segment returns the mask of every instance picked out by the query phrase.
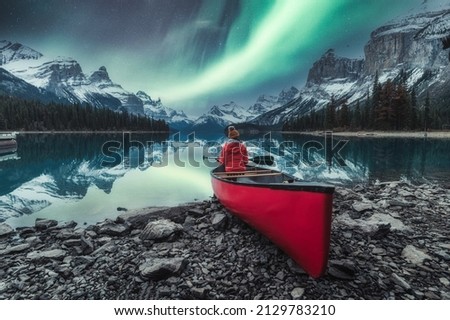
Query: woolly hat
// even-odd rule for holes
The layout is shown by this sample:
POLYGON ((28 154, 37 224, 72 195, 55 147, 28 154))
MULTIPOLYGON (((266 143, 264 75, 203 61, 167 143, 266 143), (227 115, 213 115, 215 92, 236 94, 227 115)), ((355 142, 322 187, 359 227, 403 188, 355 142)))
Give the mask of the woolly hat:
POLYGON ((238 131, 232 126, 231 125, 228 129, 228 137, 231 139, 237 139, 239 136, 240 135, 238 131))

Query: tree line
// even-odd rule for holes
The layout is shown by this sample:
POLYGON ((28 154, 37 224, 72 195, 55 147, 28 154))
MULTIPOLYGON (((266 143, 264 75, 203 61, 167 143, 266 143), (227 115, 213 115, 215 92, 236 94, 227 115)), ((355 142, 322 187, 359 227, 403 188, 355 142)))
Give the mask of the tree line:
POLYGON ((437 130, 450 129, 450 108, 432 108, 428 91, 424 100, 419 102, 414 87, 409 91, 406 84, 406 77, 400 76, 401 80, 396 82, 388 80, 381 85, 376 74, 371 93, 367 92, 364 98, 358 100, 350 107, 346 99, 337 101, 333 96, 327 106, 318 111, 312 110, 306 114, 292 118, 284 124, 283 131, 335 130, 348 130, 353 131, 360 130, 419 131, 432 129, 437 130))
POLYGON ((31 101, 9 96, 0 96, 0 130, 46 131, 81 131, 85 130, 100 131, 121 131, 125 130, 142 131, 169 131, 168 124, 163 120, 155 120, 146 116, 142 115, 131 114, 126 111, 118 112, 104 108, 95 108, 89 105, 82 105, 78 104, 70 105, 54 103, 44 103, 37 101, 31 101))

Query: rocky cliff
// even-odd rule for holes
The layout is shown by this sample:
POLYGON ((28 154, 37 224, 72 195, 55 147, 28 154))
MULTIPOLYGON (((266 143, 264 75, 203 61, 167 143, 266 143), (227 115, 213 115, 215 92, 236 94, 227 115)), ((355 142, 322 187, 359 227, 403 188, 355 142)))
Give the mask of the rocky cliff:
POLYGON ((421 13, 393 21, 373 31, 364 49, 365 58, 361 60, 339 57, 333 50, 329 50, 313 64, 309 72, 306 84, 300 91, 297 98, 283 106, 262 115, 252 121, 257 124, 279 126, 289 119, 325 107, 332 97, 338 101, 346 100, 350 105, 365 96, 370 89, 377 73, 381 82, 398 79, 402 74, 405 78, 409 89, 415 88, 419 99, 423 99, 428 91, 433 98, 432 104, 437 108, 448 108, 450 104, 450 78, 449 49, 445 50, 444 40, 450 35, 450 9, 421 13))

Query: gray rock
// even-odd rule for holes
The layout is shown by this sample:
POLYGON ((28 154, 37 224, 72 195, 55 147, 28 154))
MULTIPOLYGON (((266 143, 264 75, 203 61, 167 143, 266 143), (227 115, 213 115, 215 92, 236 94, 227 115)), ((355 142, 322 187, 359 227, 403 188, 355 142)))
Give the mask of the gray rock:
POLYGON ((443 285, 447 287, 450 286, 450 280, 446 278, 442 277, 440 278, 439 279, 439 280, 443 285))
POLYGON ((54 250, 40 251, 35 251, 31 252, 27 255, 27 259, 29 259, 33 261, 40 260, 49 259, 62 260, 67 254, 68 253, 64 250, 58 249, 52 249, 54 250))
POLYGON ((0 294, 2 294, 8 290, 9 288, 9 284, 5 282, 1 281, 3 282, 0 282, 0 294))
POLYGON ((374 248, 372 251, 372 254, 377 255, 384 255, 386 254, 386 250, 383 248, 376 248, 378 247, 374 248))
POLYGON ((122 214, 117 217, 116 221, 123 224, 126 223, 138 228, 143 226, 147 224, 150 220, 162 217, 169 209, 168 207, 154 207, 150 208, 147 208, 134 210, 130 210, 122 214))
POLYGON ((26 244, 22 244, 14 246, 7 248, 4 250, 0 250, 0 255, 5 255, 13 253, 17 253, 22 252, 30 248, 31 247, 29 243, 24 243, 26 244))
POLYGON ((114 223, 115 222, 107 222, 101 225, 100 225, 96 231, 99 234, 104 234, 112 236, 120 236, 125 234, 129 231, 129 227, 127 225, 114 223))
POLYGON ((199 299, 205 299, 207 295, 208 291, 208 289, 204 288, 199 288, 193 287, 192 289, 191 287, 191 292, 194 298, 199 299))
POLYGON ((429 291, 428 291, 426 292, 425 293, 425 297, 431 300, 439 300, 441 299, 440 296, 433 292, 429 291))
POLYGON ((414 197, 414 194, 409 191, 405 190, 401 190, 397 193, 401 196, 406 197, 414 197))
POLYGON ((222 234, 220 234, 215 240, 215 244, 216 246, 220 246, 222 243, 224 239, 224 235, 222 234))
POLYGON ((449 254, 445 251, 444 250, 441 250, 434 252, 435 255, 442 259, 446 261, 450 261, 450 254, 449 254))
POLYGON ((368 202, 354 202, 352 205, 353 210, 354 210, 359 213, 361 213, 365 211, 372 210, 373 208, 373 204, 368 202))
POLYGON ((225 229, 227 225, 228 219, 226 215, 221 213, 215 213, 212 218, 211 221, 213 227, 217 230, 223 230, 225 229))
POLYGON ((183 258, 155 258, 148 260, 144 263, 139 266, 139 270, 142 277, 148 279, 152 279, 156 280, 163 279, 168 277, 180 275, 183 271, 187 264, 187 260, 183 258))
POLYGON ((82 242, 81 243, 81 239, 69 239, 63 242, 63 243, 66 247, 70 247, 81 246, 82 242))
POLYGON ((411 286, 406 281, 406 280, 399 276, 395 273, 394 273, 390 275, 393 282, 401 287, 406 290, 410 290, 411 288, 411 286))
POLYGON ((192 229, 193 225, 194 227, 196 223, 196 218, 193 217, 188 215, 185 219, 184 224, 183 222, 183 227, 186 229, 192 229))
POLYGON ((143 240, 165 240, 171 238, 172 241, 178 233, 179 234, 183 229, 181 225, 165 219, 161 219, 163 220, 153 221, 148 223, 139 237, 143 240))
POLYGON ((388 235, 390 233, 391 229, 391 224, 389 223, 385 224, 381 224, 377 225, 377 229, 372 232, 371 233, 371 237, 374 239, 381 239, 388 235))
POLYGON ((0 237, 5 236, 7 236, 14 233, 14 229, 9 225, 5 223, 0 223, 0 237))
POLYGON ((205 211, 199 208, 193 208, 189 210, 188 213, 189 214, 195 217, 201 217, 205 215, 205 211))
POLYGON ((349 262, 343 261, 344 262, 332 260, 329 264, 328 273, 331 276, 338 279, 347 280, 352 280, 354 279, 356 275, 356 271, 354 265, 349 262))
POLYGON ((37 218, 35 221, 35 228, 38 230, 45 230, 47 229, 58 225, 58 222, 55 220, 51 220, 47 219, 37 218))
POLYGON ((75 232, 72 230, 64 229, 60 231, 56 236, 57 239, 61 239, 65 240, 70 239, 78 239, 80 238, 80 234, 76 232, 75 232))
POLYGON ((295 288, 291 291, 291 295, 293 299, 298 299, 302 298, 303 294, 304 296, 305 290, 304 288, 297 287, 295 288))
POLYGON ((275 278, 281 281, 283 281, 285 278, 285 273, 282 271, 280 271, 276 274, 275 278))
POLYGON ((93 252, 94 251, 94 247, 93 243, 89 239, 84 236, 81 236, 80 241, 81 239, 81 245, 85 254, 89 254, 93 252))
POLYGON ((403 250, 401 256, 406 260, 411 263, 418 265, 418 264, 422 264, 425 259, 427 259, 431 260, 431 257, 422 251, 416 248, 415 246, 411 245, 407 245, 403 250))
POLYGON ((390 200, 389 202, 390 206, 399 207, 410 207, 414 206, 414 203, 410 202, 405 202, 397 200, 390 200))

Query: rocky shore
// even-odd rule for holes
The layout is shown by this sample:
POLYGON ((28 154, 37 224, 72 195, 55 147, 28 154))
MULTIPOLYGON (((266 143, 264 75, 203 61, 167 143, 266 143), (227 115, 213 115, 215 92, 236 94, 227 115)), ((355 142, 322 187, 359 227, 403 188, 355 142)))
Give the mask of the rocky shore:
POLYGON ((151 208, 125 212, 114 221, 107 220, 92 226, 78 226, 73 222, 58 223, 52 220, 37 220, 35 226, 15 229, 6 224, 0 224, 0 299, 259 299, 450 299, 450 191, 447 186, 429 185, 414 185, 404 182, 390 182, 336 189, 334 204, 329 265, 326 276, 316 279, 309 277, 281 251, 260 234, 227 212, 215 199, 173 208, 151 208))

